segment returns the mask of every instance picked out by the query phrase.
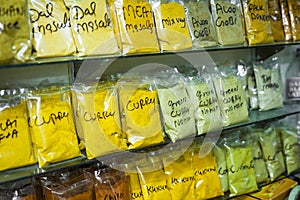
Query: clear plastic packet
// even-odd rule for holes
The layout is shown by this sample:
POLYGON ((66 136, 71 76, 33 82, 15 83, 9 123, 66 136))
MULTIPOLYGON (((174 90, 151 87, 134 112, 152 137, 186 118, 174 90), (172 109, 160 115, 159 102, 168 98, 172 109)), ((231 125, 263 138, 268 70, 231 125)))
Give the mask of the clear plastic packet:
POLYGON ((205 0, 185 0, 184 3, 185 8, 188 10, 187 15, 188 22, 190 33, 192 40, 193 49, 198 49, 204 47, 216 46, 217 44, 217 39, 212 17, 211 12, 210 13, 208 2, 205 0))
POLYGON ((7 63, 15 61, 20 62, 24 62, 30 59, 32 50, 31 43, 31 37, 29 25, 28 2, 27 0, 17 0, 13 1, 1 0, 0 2, 1 8, 0 25, 1 23, 0 30, 0 42, 1 46, 0 51, 0 63, 7 63))
POLYGON ((249 103, 250 105, 249 99, 250 101, 250 96, 248 86, 248 79, 249 73, 250 63, 244 60, 238 60, 236 66, 237 73, 237 77, 240 79, 242 87, 244 91, 245 96, 248 107, 248 108, 250 107, 249 103))
POLYGON ((253 45, 267 43, 271 43, 274 41, 272 33, 271 22, 271 17, 269 13, 268 5, 268 1, 266 0, 244 0, 242 1, 243 5, 243 9, 246 28, 245 26, 247 38, 249 45, 253 45), (258 7, 253 7, 253 5, 257 6, 258 7))
POLYGON ((289 13, 288 0, 279 0, 280 9, 282 18, 282 23, 285 39, 287 41, 293 40, 292 39, 292 35, 291 24, 290 17, 289 13))
POLYGON ((227 126, 247 121, 249 120, 248 111, 248 107, 246 99, 245 94, 242 87, 241 81, 236 75, 237 73, 235 68, 231 66, 223 66, 215 69, 220 72, 217 72, 214 76, 213 80, 219 103, 221 109, 221 113, 223 118, 223 126, 227 126))
POLYGON ((283 106, 283 96, 282 81, 280 73, 280 68, 279 64, 278 59, 276 56, 269 61, 262 61, 255 63, 254 64, 254 71, 258 94, 258 98, 259 110, 261 111, 265 111, 281 107, 283 106))
POLYGON ((216 163, 218 174, 219 177, 222 190, 224 193, 228 191, 229 190, 228 171, 226 159, 226 150, 222 141, 221 139, 220 142, 217 143, 213 149, 213 154, 216 160, 216 163))
POLYGON ((299 41, 300 39, 300 22, 299 24, 298 19, 300 16, 300 10, 297 8, 300 6, 300 2, 297 0, 287 0, 289 10, 290 22, 292 35, 293 41, 299 41))
POLYGON ((37 162, 34 153, 32 145, 31 137, 28 124, 28 119, 25 95, 26 90, 22 89, 4 89, 0 91, 0 122, 1 126, 0 131, 0 171, 14 168, 21 167, 34 164, 37 162))
POLYGON ((40 167, 45 167, 51 163, 54 163, 70 159, 81 156, 81 153, 79 149, 77 135, 75 129, 71 100, 71 92, 68 87, 60 86, 54 86, 52 87, 47 87, 38 89, 34 89, 30 91, 27 98, 28 114, 29 116, 28 123, 32 137, 32 139, 37 156, 38 162, 40 167))
POLYGON ((248 77, 247 82, 248 86, 249 102, 249 107, 251 110, 258 109, 259 109, 258 97, 258 93, 257 88, 253 64, 251 64, 251 65, 248 72, 248 77))
POLYGON ((79 84, 75 84, 72 89, 73 91, 73 95, 72 102, 74 110, 76 126, 77 132, 82 142, 85 146, 88 159, 90 159, 123 150, 127 150, 127 135, 121 131, 120 113, 119 110, 117 90, 113 82, 101 82, 96 86, 92 86, 79 84))
POLYGON ((290 174, 296 170, 300 168, 300 160, 299 156, 300 152, 300 148, 298 140, 297 125, 297 121, 295 116, 289 116, 284 119, 280 120, 280 126, 277 128, 280 133, 282 145, 283 155, 284 156, 286 169, 288 174, 290 174))
POLYGON ((81 169, 77 170, 71 170, 67 172, 58 172, 51 174, 47 176, 41 177, 41 181, 43 193, 46 200, 51 200, 55 199, 60 200, 66 200, 89 199, 95 199, 94 182, 92 175, 88 172, 81 169))
POLYGON ((132 77, 132 81, 126 80, 127 76, 123 79, 120 79, 117 84, 118 93, 121 116, 121 121, 122 131, 127 134, 128 148, 133 149, 148 146, 155 144, 161 143, 164 141, 160 116, 159 105, 158 97, 156 88, 151 81, 144 80, 140 77, 132 77))
POLYGON ((193 152, 189 151, 188 151, 183 154, 184 155, 179 156, 175 161, 173 157, 172 158, 172 153, 169 153, 164 156, 163 159, 164 166, 164 170, 167 176, 167 181, 168 187, 171 192, 171 198, 174 199, 187 199, 194 200, 196 199, 195 194, 195 179, 194 172, 195 174, 193 159, 193 152), (172 162, 167 161, 170 159, 172 162))
POLYGON ((254 160, 252 154, 252 149, 251 144, 247 144, 246 142, 236 140, 232 138, 226 141, 224 145, 226 149, 226 159, 228 171, 229 187, 230 193, 230 197, 248 193, 252 192, 257 190, 258 188, 255 175, 254 160))
POLYGON ((70 19, 68 11, 63 1, 61 0, 30 0, 30 11, 29 9, 31 27, 32 31, 33 55, 38 58, 47 57, 53 57, 66 56, 73 55, 76 51, 76 46, 73 38, 70 19))
POLYGON ((220 130, 223 126, 222 122, 222 118, 220 108, 215 89, 212 82, 212 77, 204 73, 202 74, 198 74, 194 76, 189 77, 187 85, 187 91, 191 101, 197 104, 195 108, 195 116, 197 131, 198 135, 212 131, 220 130))
POLYGON ((130 182, 130 176, 126 175, 124 172, 120 171, 110 168, 104 168, 94 171, 95 181, 95 195, 96 199, 104 199, 102 200, 108 199, 129 200, 130 198, 130 191, 128 186, 130 182))
POLYGON ((200 157, 199 152, 199 147, 194 149, 193 155, 195 184, 195 191, 196 199, 208 199, 224 195, 222 188, 221 181, 219 177, 216 159, 213 154, 213 151, 211 151, 204 157, 200 157))
POLYGON ((266 165, 266 163, 264 159, 263 154, 259 141, 259 136, 261 133, 262 132, 261 129, 258 129, 254 127, 249 127, 251 128, 247 128, 243 129, 242 134, 242 136, 241 136, 244 141, 246 141, 251 144, 252 150, 252 154, 254 162, 254 166, 256 177, 257 184, 258 183, 264 183, 268 182, 269 178, 268 171, 266 165))
POLYGON ((188 27, 188 21, 187 23, 186 13, 185 9, 181 0, 152 0, 151 2, 153 13, 154 11, 155 22, 157 30, 158 41, 159 41, 161 51, 172 51, 188 49, 192 49, 192 42, 188 27))
POLYGON ((157 88, 160 107, 162 116, 164 131, 173 142, 179 139, 194 135, 196 134, 196 129, 194 115, 195 117, 195 106, 197 105, 192 102, 187 92, 186 87, 186 80, 175 70, 170 70, 164 71, 156 75, 155 82, 157 88))
POLYGON ((245 42, 245 37, 244 24, 242 12, 242 6, 240 1, 234 0, 231 1, 227 0, 212 0, 210 1, 211 5, 211 9, 218 40, 218 43, 222 45, 229 45, 244 44, 245 42))
POLYGON ((83 1, 81 0, 64 0, 65 4, 69 10, 70 19, 71 23, 72 31, 79 56, 101 55, 114 54, 119 53, 119 49, 113 30, 110 14, 105 0, 100 0, 96 1, 88 0, 83 1))
POLYGON ((113 9, 111 9, 115 11, 116 19, 118 27, 118 33, 122 47, 122 54, 145 53, 156 53, 160 51, 160 49, 156 33, 156 28, 152 11, 150 3, 146 0, 114 0, 112 3, 113 9))
POLYGON ((260 144, 262 148, 264 160, 265 160, 269 175, 270 179, 270 181, 273 181, 285 172, 285 166, 282 151, 278 142, 278 138, 280 137, 272 126, 269 126, 264 128, 263 132, 259 135, 259 138, 260 144))
POLYGON ((279 3, 279 1, 275 0, 268 0, 268 9, 271 20, 270 19, 271 24, 271 28, 274 41, 284 41, 285 39, 285 37, 283 27, 283 18, 281 14, 281 9, 279 3))

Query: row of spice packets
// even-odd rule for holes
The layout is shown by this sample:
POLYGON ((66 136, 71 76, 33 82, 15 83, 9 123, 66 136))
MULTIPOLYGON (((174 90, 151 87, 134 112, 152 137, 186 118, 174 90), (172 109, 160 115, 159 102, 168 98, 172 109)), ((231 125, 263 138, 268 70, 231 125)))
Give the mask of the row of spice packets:
POLYGON ((43 0, 21 0, 16 2, 1 0, 1 5, 0 21, 3 25, 0 30, 1 55, 0 62, 10 62, 14 59, 21 61, 36 58, 67 56, 86 56, 116 54, 155 53, 162 51, 171 51, 220 45, 234 45, 247 43, 251 45, 266 43, 271 43, 275 41, 296 41, 300 39, 298 20, 299 14, 297 7, 300 3, 293 0, 246 0, 238 1, 216 0, 207 1, 203 0, 196 1, 188 0, 183 2, 179 0, 174 1, 146 0, 107 0, 90 0, 86 1, 76 0, 66 0, 62 1, 56 0, 47 1, 43 0))
MULTIPOLYGON (((42 87, 38 89, 29 89, 1 90, 1 108, 0 117, 1 121, 0 148, 1 159, 0 170, 4 170, 32 164, 38 162, 40 167, 45 167, 50 164, 82 156, 79 150, 85 148, 88 160, 115 152, 141 148, 170 141, 174 142, 184 138, 222 130, 224 126, 234 125, 249 120, 246 96, 240 79, 236 76, 237 70, 227 67, 220 67, 220 71, 216 68, 203 67, 201 71, 194 70, 193 73, 185 76, 173 68, 165 71, 160 71, 150 75, 133 74, 129 73, 115 80, 101 82, 97 81, 93 84, 75 83, 72 87, 56 86, 42 87), (80 140, 80 149, 78 145, 78 137, 80 140), (17 158, 12 161, 11 156, 17 158)), ((278 106, 273 103, 267 103, 274 98, 277 102, 277 96, 265 98, 268 106, 278 106)), ((271 88, 263 87, 267 91, 271 88)))
POLYGON ((200 155, 201 142, 197 141, 186 150, 179 145, 169 150, 163 149, 156 158, 149 155, 140 160, 132 160, 136 158, 124 158, 123 171, 114 168, 114 163, 109 167, 105 167, 98 163, 87 167, 65 171, 59 171, 36 178, 33 184, 28 185, 27 180, 22 181, 26 183, 21 191, 16 185, 10 186, 0 185, 0 197, 12 197, 18 195, 30 195, 32 199, 47 199, 92 199, 190 199, 208 199, 222 196, 233 197, 258 191, 261 186, 274 181, 299 170, 300 164, 300 147, 298 143, 296 124, 292 125, 291 121, 296 122, 291 116, 275 124, 261 125, 252 126, 251 128, 232 131, 230 135, 226 134, 207 154, 200 155))

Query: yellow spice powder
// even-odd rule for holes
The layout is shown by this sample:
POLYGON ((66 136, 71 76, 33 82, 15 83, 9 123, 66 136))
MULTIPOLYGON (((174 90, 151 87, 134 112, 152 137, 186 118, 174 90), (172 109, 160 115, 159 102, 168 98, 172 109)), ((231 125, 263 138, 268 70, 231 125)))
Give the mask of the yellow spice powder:
POLYGON ((157 91, 153 90, 153 91, 146 89, 141 88, 135 89, 126 89, 124 88, 119 91, 120 108, 122 115, 121 121, 122 125, 122 130, 126 133, 130 149, 135 148, 147 146, 163 142, 163 138, 158 102, 157 91))
POLYGON ((70 101, 70 92, 58 92, 56 93, 48 91, 49 93, 38 93, 28 98, 29 118, 28 122, 33 139, 34 146, 36 151, 39 164, 40 167, 44 167, 51 163, 62 161, 77 157, 81 155, 78 145, 77 137, 75 129, 70 101))
POLYGON ((285 38, 286 42, 287 41, 293 40, 292 39, 291 24, 289 12, 288 1, 286 0, 279 0, 281 14, 282 16, 282 22, 285 38))
POLYGON ((172 2, 168 3, 163 3, 159 6, 155 5, 152 6, 154 12, 156 27, 157 25, 157 30, 160 47, 162 51, 170 51, 188 49, 192 47, 192 43, 191 38, 188 27, 188 23, 186 19, 184 7, 183 5, 176 2, 172 2))
POLYGON ((292 34, 293 41, 296 41, 300 40, 300 24, 298 18, 299 20, 300 15, 300 11, 299 7, 300 5, 300 1, 296 0, 288 0, 289 13, 291 22, 291 26, 292 34))
POLYGON ((273 38, 271 26, 271 21, 270 23, 271 18, 268 11, 268 5, 266 0, 250 0, 246 2, 243 2, 244 14, 247 33, 247 38, 249 45, 252 45, 264 43, 269 43, 273 42, 273 38))
POLYGON ((31 28, 32 28, 33 40, 34 55, 37 57, 50 57, 65 56, 75 54, 76 48, 73 38, 70 19, 68 11, 62 0, 30 0, 30 11, 29 9, 31 28))
POLYGON ((8 106, 6 105, 0 108, 0 167, 0 171, 13 168, 34 164, 36 160, 34 156, 29 129, 27 122, 27 115, 26 106, 25 102, 21 102, 19 105, 6 107, 8 106))
POLYGON ((152 52, 159 52, 159 46, 156 34, 156 31, 150 3, 144 0, 115 0, 114 4, 116 11, 117 19, 119 27, 119 32, 121 40, 123 52, 125 54, 135 53, 152 52))
POLYGON ((268 8, 271 19, 271 25, 272 33, 274 41, 281 41, 285 40, 285 38, 283 28, 283 23, 280 9, 279 2, 276 0, 268 0, 268 8))
POLYGON ((65 0, 66 4, 70 10, 70 16, 71 20, 72 30, 79 55, 82 56, 93 55, 114 54, 119 52, 119 51, 116 39, 114 35, 111 18, 105 0, 100 0, 96 1, 90 0, 65 0))
POLYGON ((77 105, 75 105, 76 111, 75 115, 76 123, 79 124, 82 129, 77 129, 79 134, 83 136, 87 154, 88 158, 91 159, 95 157, 100 156, 123 149, 127 149, 127 142, 126 135, 121 132, 121 128, 118 103, 116 93, 112 88, 101 88, 97 89, 92 89, 91 91, 83 92, 75 91, 74 96, 77 102, 77 105))

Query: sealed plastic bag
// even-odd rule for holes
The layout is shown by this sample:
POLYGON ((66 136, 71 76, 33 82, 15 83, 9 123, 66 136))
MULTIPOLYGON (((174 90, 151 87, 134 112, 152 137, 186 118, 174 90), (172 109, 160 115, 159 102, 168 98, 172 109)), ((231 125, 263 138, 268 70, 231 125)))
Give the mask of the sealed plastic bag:
POLYGON ((198 76, 190 77, 190 80, 187 85, 187 91, 191 100, 197 104, 195 108, 196 109, 195 113, 195 117, 197 130, 198 135, 219 129, 223 128, 221 113, 218 100, 217 95, 211 80, 212 78, 209 76, 204 75, 206 74, 202 74, 198 76))
POLYGON ((192 48, 192 43, 191 38, 188 27, 188 23, 186 18, 185 11, 182 1, 177 0, 167 1, 153 0, 151 3, 154 14, 156 27, 157 27, 157 33, 160 46, 162 51, 174 51, 179 50, 188 49, 192 48))
POLYGON ((31 138, 27 121, 28 121, 28 117, 27 112, 25 98, 21 96, 23 95, 19 89, 14 89, 10 90, 2 90, 0 97, 0 122, 1 126, 0 133, 0 171, 3 170, 34 164, 36 161, 32 145, 31 138))
POLYGON ((184 1, 184 5, 188 10, 187 15, 190 33, 191 35, 193 48, 196 49, 203 47, 206 47, 213 46, 217 45, 217 39, 214 25, 213 24, 212 16, 210 10, 209 11, 209 6, 205 0, 186 0, 188 1, 184 1))
POLYGON ((199 157, 199 150, 195 149, 193 158, 194 164, 195 186, 195 191, 196 199, 208 199, 219 196, 223 195, 222 187, 218 173, 217 163, 212 151, 208 153, 205 157, 199 157))
POLYGON ((159 103, 156 89, 152 83, 150 82, 139 80, 130 81, 124 80, 120 80, 118 83, 118 89, 121 117, 122 131, 127 134, 128 148, 131 149, 138 148, 160 143, 164 141, 163 138, 159 107, 159 103))
POLYGON ((30 0, 30 20, 32 31, 33 36, 32 40, 34 52, 34 56, 39 57, 51 57, 66 56, 74 54, 76 51, 76 47, 73 38, 70 19, 68 11, 63 1, 61 0, 30 0))
POLYGON ((31 178, 27 178, 25 179, 19 180, 9 183, 1 184, 0 189, 0 199, 3 200, 37 200, 39 199, 39 195, 35 187, 36 182, 31 178))
POLYGON ((285 38, 286 42, 287 41, 293 40, 292 39, 291 22, 290 19, 288 3, 288 0, 279 0, 281 14, 282 16, 282 22, 285 38))
POLYGON ((244 23, 243 19, 241 2, 236 0, 232 1, 226 0, 211 0, 211 8, 218 40, 218 43, 222 45, 229 45, 244 44, 245 40, 244 23))
POLYGON ((289 11, 290 20, 291 28, 292 35, 293 41, 299 41, 300 39, 300 24, 298 18, 299 20, 300 14, 300 10, 297 8, 300 6, 300 2, 297 0, 287 0, 289 11))
POLYGON ((141 53, 156 53, 160 51, 156 31, 154 20, 150 3, 146 0, 116 0, 113 3, 115 13, 116 11, 117 23, 119 23, 113 26, 119 26, 119 33, 118 33, 122 47, 122 54, 141 53))
POLYGON ((1 46, 0 51, 0 63, 6 63, 11 62, 15 59, 16 61, 20 61, 24 62, 30 58, 32 49, 31 46, 31 38, 29 25, 28 4, 28 0, 17 0, 13 1, 1 0, 0 3, 1 7, 0 24, 0 42, 1 46))
POLYGON ((227 126, 249 120, 248 113, 248 107, 246 99, 241 83, 240 79, 236 75, 236 69, 228 66, 221 66, 220 69, 220 73, 214 77, 214 80, 213 80, 220 106, 223 119, 223 126, 227 126))
POLYGON ((271 20, 270 19, 271 24, 271 28, 274 41, 284 41, 285 39, 285 37, 283 27, 283 18, 281 14, 281 10, 280 8, 279 1, 275 0, 268 0, 268 7, 271 20))
POLYGON ((28 125, 29 125, 35 150, 37 154, 38 161, 40 167, 44 167, 51 163, 55 163, 77 157, 81 155, 78 145, 77 135, 76 134, 71 105, 71 93, 69 89, 61 86, 57 87, 48 87, 43 89, 31 91, 28 97, 28 110, 29 114, 28 125))
POLYGON ((79 56, 100 55, 111 54, 115 54, 119 52, 119 51, 116 39, 114 35, 110 14, 108 11, 107 5, 105 0, 99 0, 95 1, 89 0, 81 1, 83 0, 64 0, 65 3, 69 10, 72 29, 72 31, 76 45, 79 56))
POLYGON ((95 182, 95 195, 96 199, 104 199, 102 200, 108 199, 129 200, 130 198, 130 191, 128 186, 130 182, 129 176, 127 176, 124 172, 115 170, 116 169, 109 168, 105 168, 103 169, 99 169, 95 171, 94 170, 95 182))
POLYGON ((269 14, 268 4, 268 0, 243 0, 243 9, 245 20, 247 38, 249 45, 253 45, 265 43, 270 43, 274 41, 272 33, 271 22, 270 23, 271 18, 269 14), (252 6, 255 5, 256 7, 252 6))
POLYGON ((90 159, 114 152, 127 149, 127 141, 126 134, 121 131, 121 126, 119 108, 117 96, 117 91, 113 83, 107 82, 109 83, 99 83, 98 86, 74 85, 73 90, 73 106, 75 109, 75 118, 77 131, 79 136, 85 145, 88 159, 90 159))
POLYGON ((235 141, 230 141, 232 142, 225 143, 226 153, 226 157, 228 173, 230 196, 235 196, 252 192, 257 190, 258 188, 255 176, 254 162, 252 154, 252 147, 249 145, 240 143, 235 141))
POLYGON ((191 100, 186 90, 186 83, 184 78, 180 76, 180 74, 174 70, 164 72, 160 73, 155 80, 157 87, 159 100, 165 132, 173 142, 179 139, 189 136, 196 134, 195 119, 194 120, 195 113, 195 104, 191 100))
POLYGON ((260 144, 262 148, 264 159, 265 160, 269 175, 271 181, 273 181, 285 172, 284 158, 283 157, 282 150, 279 146, 281 145, 278 142, 278 138, 276 137, 280 137, 274 128, 270 126, 271 127, 266 127, 259 137, 260 144))
POLYGON ((275 57, 270 61, 262 61, 259 63, 255 63, 254 66, 254 70, 256 82, 258 93, 258 97, 259 109, 262 111, 270 110, 273 109, 278 108, 283 106, 282 82, 280 72, 280 67, 278 61, 276 57, 275 57))
POLYGON ((193 153, 191 152, 185 152, 184 154, 177 159, 172 162, 168 162, 168 159, 172 160, 175 158, 172 158, 172 153, 167 155, 163 157, 164 165, 164 170, 167 176, 167 180, 168 186, 171 192, 172 199, 192 200, 196 199, 194 194, 195 190, 194 187, 195 183, 194 168, 193 157, 193 153))
POLYGON ((131 199, 137 200, 141 200, 145 199, 143 197, 143 193, 141 187, 140 180, 139 182, 139 177, 138 173, 126 173, 130 178, 130 183, 128 187, 130 188, 131 195, 131 199))
POLYGON ((217 145, 216 144, 213 150, 213 153, 216 160, 216 164, 218 172, 218 174, 220 181, 222 189, 222 190, 224 193, 228 191, 229 189, 228 172, 226 158, 226 150, 221 143, 217 145))

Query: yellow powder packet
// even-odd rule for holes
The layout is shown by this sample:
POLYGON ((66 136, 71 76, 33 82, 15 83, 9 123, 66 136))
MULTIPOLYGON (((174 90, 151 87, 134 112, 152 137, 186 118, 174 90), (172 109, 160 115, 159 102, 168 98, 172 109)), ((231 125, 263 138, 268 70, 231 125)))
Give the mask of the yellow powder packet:
POLYGON ((113 85, 109 83, 107 84, 101 83, 98 87, 78 86, 74 86, 74 100, 73 106, 75 109, 75 117, 77 130, 79 136, 83 139, 86 149, 88 159, 90 159, 114 152, 127 149, 127 139, 125 134, 121 132, 121 128, 118 102, 117 97, 117 93, 113 85))
POLYGON ((131 199, 134 200, 141 200, 145 199, 143 197, 143 193, 141 187, 140 180, 139 182, 139 177, 138 173, 127 173, 127 176, 131 177, 130 178, 130 184, 129 186, 131 194, 131 199))
POLYGON ((255 176, 254 162, 252 154, 251 146, 244 146, 246 147, 240 146, 230 146, 225 144, 226 150, 226 157, 228 172, 229 183, 230 197, 248 193, 255 191, 258 189, 255 176))
POLYGON ((217 163, 212 151, 208 153, 205 157, 200 158, 199 155, 199 151, 195 150, 193 159, 194 161, 194 165, 195 185, 195 189, 196 199, 208 199, 219 196, 223 195, 222 187, 218 173, 217 163))
POLYGON ((36 161, 32 147, 31 138, 27 121, 28 120, 26 106, 26 102, 22 99, 15 97, 6 97, 3 100, 1 94, 0 107, 0 171, 13 168, 34 164, 36 161), (12 100, 14 102, 8 102, 12 100))
POLYGON ((270 23, 271 21, 271 28, 274 41, 284 41, 285 39, 284 31, 283 30, 283 20, 282 18, 280 6, 278 1, 276 0, 268 0, 268 10, 271 18, 270 23))
POLYGON ((159 46, 156 34, 156 31, 150 3, 145 0, 114 0, 114 7, 118 23, 119 30, 119 34, 121 41, 122 46, 123 54, 140 53, 159 52, 159 46))
POLYGON ((228 172, 226 158, 226 152, 224 148, 216 145, 213 150, 213 153, 215 157, 216 161, 217 168, 218 170, 218 174, 220 181, 222 189, 223 192, 227 192, 229 189, 228 172))
POLYGON ((195 197, 194 190, 195 180, 194 171, 193 156, 192 152, 185 152, 185 153, 175 160, 172 157, 172 152, 170 158, 166 157, 163 158, 164 164, 164 170, 167 176, 167 181, 169 190, 171 191, 171 195, 172 199, 180 199, 185 200, 183 199, 191 200, 196 199, 195 197), (168 159, 170 159, 174 162, 169 163, 168 159))
POLYGON ((78 142, 74 124, 70 100, 71 94, 69 90, 59 89, 49 89, 51 88, 39 91, 32 91, 28 98, 28 108, 29 116, 28 123, 32 136, 33 143, 36 151, 39 164, 40 167, 44 167, 51 163, 55 163, 77 157, 81 155, 78 145, 78 142))
POLYGON ((71 55, 75 53, 76 49, 71 29, 71 24, 69 14, 67 8, 62 0, 30 0, 30 11, 29 9, 31 28, 32 28, 33 40, 34 55, 39 58, 42 57, 51 57, 66 56, 71 55))
POLYGON ((108 11, 107 5, 105 0, 99 0, 95 1, 91 0, 63 0, 69 9, 70 17, 71 21, 72 31, 76 45, 79 56, 97 55, 114 54, 118 53, 119 51, 116 39, 114 35, 110 14, 108 11))
POLYGON ((271 21, 270 23, 271 18, 269 14, 267 0, 243 0, 243 8, 245 20, 246 28, 247 38, 249 45, 252 45, 264 43, 269 43, 273 42, 273 38, 271 26, 271 21))
POLYGON ((282 16, 282 22, 285 38, 286 41, 288 41, 292 40, 292 37, 291 24, 289 12, 288 1, 286 0, 279 0, 281 14, 282 16))
POLYGON ((211 0, 211 8, 218 40, 218 43, 222 45, 231 45, 242 44, 245 42, 244 23, 242 13, 242 9, 241 5, 239 1, 219 0, 211 0))
POLYGON ((150 200, 159 199, 168 200, 172 200, 172 196, 167 181, 167 176, 164 171, 163 169, 153 171, 149 172, 139 172, 139 178, 141 185, 144 200, 150 200))
POLYGON ((120 83, 120 87, 118 88, 121 116, 122 131, 127 134, 129 149, 131 149, 148 146, 153 144, 157 144, 163 142, 163 137, 160 117, 158 97, 157 96, 157 92, 151 85, 129 82, 120 83))
POLYGON ((288 0, 287 3, 288 1, 289 12, 291 24, 291 28, 293 41, 299 41, 300 39, 300 24, 298 18, 299 20, 300 14, 300 10, 298 9, 300 5, 300 1, 296 0, 288 0))
POLYGON ((185 14, 184 6, 176 1, 165 2, 153 1, 152 4, 152 8, 154 13, 155 21, 157 29, 158 38, 161 50, 164 51, 171 51, 187 49, 192 48, 192 43, 191 38, 188 27, 188 23, 185 14))
POLYGON ((31 38, 29 26, 28 4, 26 0, 9 1, 5 0, 0 0, 0 25, 1 23, 0 30, 0 42, 1 46, 0 51, 0 63, 4 63, 11 62, 15 59, 17 61, 21 61, 23 62, 29 59, 31 55, 31 38))

